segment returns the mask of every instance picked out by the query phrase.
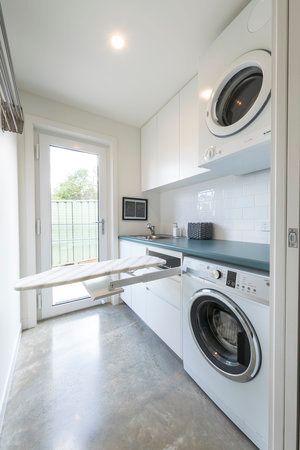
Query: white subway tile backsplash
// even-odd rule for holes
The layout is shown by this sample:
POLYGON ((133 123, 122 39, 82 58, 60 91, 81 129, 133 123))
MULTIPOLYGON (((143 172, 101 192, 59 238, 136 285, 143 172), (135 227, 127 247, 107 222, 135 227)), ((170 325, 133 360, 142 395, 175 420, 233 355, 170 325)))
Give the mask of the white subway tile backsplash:
POLYGON ((215 239, 236 240, 254 242, 269 243, 270 235, 269 231, 270 215, 270 170, 260 172, 237 177, 231 176, 172 190, 160 192, 160 211, 161 219, 160 230, 164 233, 171 233, 173 222, 177 222, 186 235, 187 223, 192 222, 210 221, 214 223, 214 235, 215 239))
POLYGON ((270 200, 270 194, 268 193, 262 193, 264 194, 259 194, 255 195, 255 206, 259 207, 260 206, 269 206, 270 200))
POLYGON ((265 221, 258 220, 260 221, 255 221, 255 230, 257 231, 261 231, 265 233, 270 233, 270 221, 268 220, 263 220, 265 221))
POLYGON ((235 199, 234 202, 234 206, 238 208, 243 208, 254 207, 255 203, 255 200, 253 195, 246 195, 248 196, 241 195, 241 196, 235 199))
POLYGON ((225 219, 232 219, 230 220, 238 219, 242 219, 243 215, 243 209, 241 208, 235 208, 227 209, 225 208, 223 213, 225 219))
POLYGON ((233 203, 236 204, 233 200, 232 198, 219 198, 221 199, 217 200, 219 203, 219 205, 216 205, 216 207, 219 206, 222 208, 222 207, 226 209, 231 209, 233 207, 233 203))
POLYGON ((235 230, 244 231, 254 231, 255 229, 255 223, 254 225, 253 221, 243 220, 239 220, 241 221, 235 221, 231 224, 234 225, 231 227, 235 230))
POLYGON ((255 231, 244 231, 242 237, 241 241, 253 242, 265 244, 269 244, 269 235, 268 237, 267 233, 259 233, 255 231))
POLYGON ((231 240, 238 241, 243 241, 243 231, 233 230, 227 229, 229 230, 224 230, 223 236, 224 237, 220 238, 217 236, 214 237, 217 239, 231 240))
POLYGON ((249 220, 259 220, 257 219, 263 220, 267 220, 269 217, 269 212, 267 207, 263 206, 257 206, 253 208, 243 208, 243 218, 249 220))

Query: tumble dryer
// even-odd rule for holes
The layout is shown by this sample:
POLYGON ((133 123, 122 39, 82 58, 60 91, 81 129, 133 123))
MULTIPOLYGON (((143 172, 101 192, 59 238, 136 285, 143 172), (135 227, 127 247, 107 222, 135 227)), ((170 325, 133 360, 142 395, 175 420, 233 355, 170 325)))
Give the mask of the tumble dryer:
POLYGON ((271 129, 271 24, 271 0, 252 0, 249 4, 221 34, 209 48, 207 52, 201 59, 199 69, 199 166, 215 171, 218 175, 235 174, 242 174, 264 169, 270 167, 271 129))

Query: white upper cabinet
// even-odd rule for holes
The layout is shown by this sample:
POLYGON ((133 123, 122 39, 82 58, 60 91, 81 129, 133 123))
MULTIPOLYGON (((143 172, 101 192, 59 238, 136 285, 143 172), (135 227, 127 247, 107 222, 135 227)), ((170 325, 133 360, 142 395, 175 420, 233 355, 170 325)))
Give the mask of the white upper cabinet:
POLYGON ((180 92, 180 169, 180 179, 188 178, 204 171, 198 167, 199 159, 199 142, 198 119, 199 108, 198 95, 198 78, 196 75, 180 92))
POLYGON ((151 120, 144 125, 141 130, 141 179, 142 191, 144 191, 155 188, 159 185, 158 177, 157 162, 157 116, 154 116, 151 120))
POLYGON ((165 107, 160 110, 157 115, 157 147, 158 151, 157 156, 157 168, 159 175, 159 185, 161 186, 179 180, 179 94, 178 94, 170 100, 165 107))
POLYGON ((146 191, 153 188, 180 181, 207 171, 198 167, 199 161, 199 136, 198 117, 199 113, 198 90, 198 78, 196 75, 189 83, 162 108, 147 124, 142 127, 141 134, 142 180, 142 191, 146 191))

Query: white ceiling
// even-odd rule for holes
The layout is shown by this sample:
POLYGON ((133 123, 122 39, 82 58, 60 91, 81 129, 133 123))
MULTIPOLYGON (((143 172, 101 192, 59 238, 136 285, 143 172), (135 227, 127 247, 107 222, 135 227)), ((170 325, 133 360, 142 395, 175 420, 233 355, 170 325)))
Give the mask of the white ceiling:
POLYGON ((103 115, 130 124, 140 126, 162 106, 170 98, 196 73, 199 56, 222 30, 250 0, 65 0, 1 0, 18 84, 20 88, 85 110, 103 115), (108 44, 109 35, 116 31, 125 35, 127 40, 127 49, 121 52, 113 51, 108 44))

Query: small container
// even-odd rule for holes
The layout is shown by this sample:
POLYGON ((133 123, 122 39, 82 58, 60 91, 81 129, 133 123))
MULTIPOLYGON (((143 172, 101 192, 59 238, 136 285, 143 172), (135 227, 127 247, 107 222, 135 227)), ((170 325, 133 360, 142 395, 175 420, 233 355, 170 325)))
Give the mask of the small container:
POLYGON ((173 229, 172 233, 173 237, 179 237, 181 236, 181 232, 180 228, 179 228, 177 223, 173 223, 173 229))
POLYGON ((203 223, 188 223, 188 238, 191 239, 204 240, 208 240, 212 239, 213 233, 213 223, 209 222, 203 223))

